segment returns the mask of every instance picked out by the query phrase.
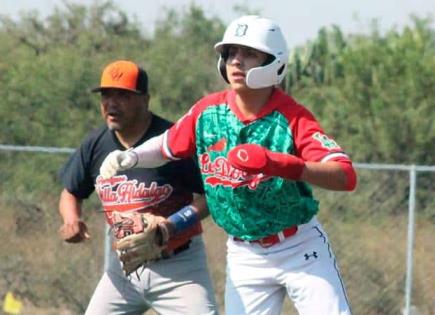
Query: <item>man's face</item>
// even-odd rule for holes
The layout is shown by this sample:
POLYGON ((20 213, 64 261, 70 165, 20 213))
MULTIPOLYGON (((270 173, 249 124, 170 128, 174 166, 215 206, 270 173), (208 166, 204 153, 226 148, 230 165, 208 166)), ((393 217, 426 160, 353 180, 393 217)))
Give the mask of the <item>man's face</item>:
POLYGON ((135 127, 137 123, 143 122, 145 116, 149 114, 148 109, 148 105, 149 95, 140 95, 130 91, 121 89, 104 89, 101 93, 101 113, 109 128, 112 130, 121 132, 135 127))
POLYGON ((227 76, 231 86, 234 90, 241 89, 246 89, 246 75, 248 71, 253 68, 261 65, 267 60, 268 56, 267 54, 252 48, 244 46, 238 45, 231 45, 225 49, 227 49, 226 67, 227 76))

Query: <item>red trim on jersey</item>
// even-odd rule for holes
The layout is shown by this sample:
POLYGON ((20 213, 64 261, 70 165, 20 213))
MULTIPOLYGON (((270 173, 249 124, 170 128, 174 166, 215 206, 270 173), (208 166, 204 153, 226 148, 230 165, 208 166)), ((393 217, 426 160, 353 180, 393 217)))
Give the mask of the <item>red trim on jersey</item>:
POLYGON ((245 124, 248 124, 269 114, 275 110, 279 107, 284 105, 286 105, 282 102, 286 100, 282 98, 282 93, 276 92, 280 89, 275 89, 266 104, 262 106, 260 110, 256 115, 249 117, 245 117, 236 104, 235 96, 236 98, 236 91, 232 90, 228 92, 228 104, 231 110, 236 116, 239 120, 245 124))
POLYGON ((154 201, 153 203, 145 201, 140 201, 136 202, 132 202, 124 204, 116 203, 111 204, 105 203, 103 203, 104 211, 106 212, 110 212, 117 211, 122 212, 126 211, 127 212, 132 211, 136 211, 141 210, 152 205, 152 206, 156 205, 160 201, 154 201))
POLYGON ((167 129, 164 133, 162 146, 161 147, 161 153, 164 159, 169 160, 176 160, 176 159, 172 154, 167 142, 168 135, 168 131, 167 129))

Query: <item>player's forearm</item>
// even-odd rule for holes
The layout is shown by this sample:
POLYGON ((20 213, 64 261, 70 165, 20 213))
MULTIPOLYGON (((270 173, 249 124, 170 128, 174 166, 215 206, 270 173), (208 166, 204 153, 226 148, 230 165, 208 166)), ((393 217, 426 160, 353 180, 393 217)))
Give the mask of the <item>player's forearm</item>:
POLYGON ((194 194, 194 199, 192 203, 191 204, 197 211, 199 219, 201 220, 205 218, 209 215, 209 212, 205 196, 201 194, 194 194))
POLYGON ((81 212, 81 208, 82 200, 76 197, 64 189, 61 194, 59 204, 59 212, 63 219, 63 223, 58 232, 61 238, 65 241, 71 243, 77 243, 82 242, 90 238, 90 234, 88 233, 86 224, 80 220, 81 212))
POLYGON ((356 183, 356 177, 355 172, 350 161, 346 159, 341 161, 315 162, 304 161, 301 157, 291 154, 271 151, 257 144, 241 144, 230 150, 228 154, 228 160, 233 167, 243 170, 250 174, 262 173, 269 176, 276 176, 295 181, 304 181, 330 190, 349 191, 354 190, 356 183))
POLYGON ((153 168, 161 166, 169 162, 169 160, 165 158, 162 152, 162 148, 163 144, 164 134, 160 135, 152 138, 135 148, 130 151, 137 155, 137 163, 133 166, 136 167, 149 168, 153 168))
POLYGON ((82 201, 69 192, 65 188, 60 195, 59 206, 59 212, 62 218, 64 223, 71 223, 79 221, 81 216, 81 209, 82 201))
POLYGON ((326 189, 340 191, 350 191, 356 188, 356 175, 350 163, 329 161, 324 163, 314 162, 306 162, 301 176, 301 180, 326 189))

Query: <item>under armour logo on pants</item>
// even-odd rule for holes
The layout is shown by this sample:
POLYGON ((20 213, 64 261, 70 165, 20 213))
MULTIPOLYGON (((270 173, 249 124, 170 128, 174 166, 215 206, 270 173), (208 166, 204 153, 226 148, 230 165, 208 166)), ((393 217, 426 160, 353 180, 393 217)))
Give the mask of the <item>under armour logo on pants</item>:
POLYGON ((305 253, 304 255, 305 259, 305 260, 309 260, 311 256, 312 257, 317 259, 318 257, 318 256, 316 251, 313 251, 312 254, 305 253))

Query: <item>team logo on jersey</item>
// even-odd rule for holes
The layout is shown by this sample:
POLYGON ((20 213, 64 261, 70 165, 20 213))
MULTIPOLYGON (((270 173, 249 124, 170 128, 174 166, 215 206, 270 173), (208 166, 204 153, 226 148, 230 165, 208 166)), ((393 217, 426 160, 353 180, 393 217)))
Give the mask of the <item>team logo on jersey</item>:
POLYGON ((246 24, 238 24, 236 29, 235 32, 235 36, 240 37, 245 36, 248 28, 248 25, 246 24))
POLYGON ((97 193, 102 202, 104 210, 107 212, 118 211, 127 211, 140 210, 160 203, 168 198, 171 194, 173 190, 172 186, 168 184, 160 185, 155 181, 151 182, 149 186, 142 182, 138 183, 138 180, 128 180, 127 175, 119 175, 108 179, 104 179, 100 176, 97 177, 95 187, 97 193))
POLYGON ((340 147, 335 141, 324 134, 319 133, 321 132, 317 132, 312 135, 312 137, 313 139, 319 142, 322 146, 322 147, 326 148, 330 150, 335 149, 340 149, 340 147))
POLYGON ((231 166, 231 165, 226 158, 221 156, 212 161, 210 156, 207 152, 199 156, 201 173, 206 176, 204 183, 213 186, 226 186, 235 188, 245 186, 253 190, 255 190, 261 182, 272 178, 263 174, 249 175, 245 172, 231 166))

